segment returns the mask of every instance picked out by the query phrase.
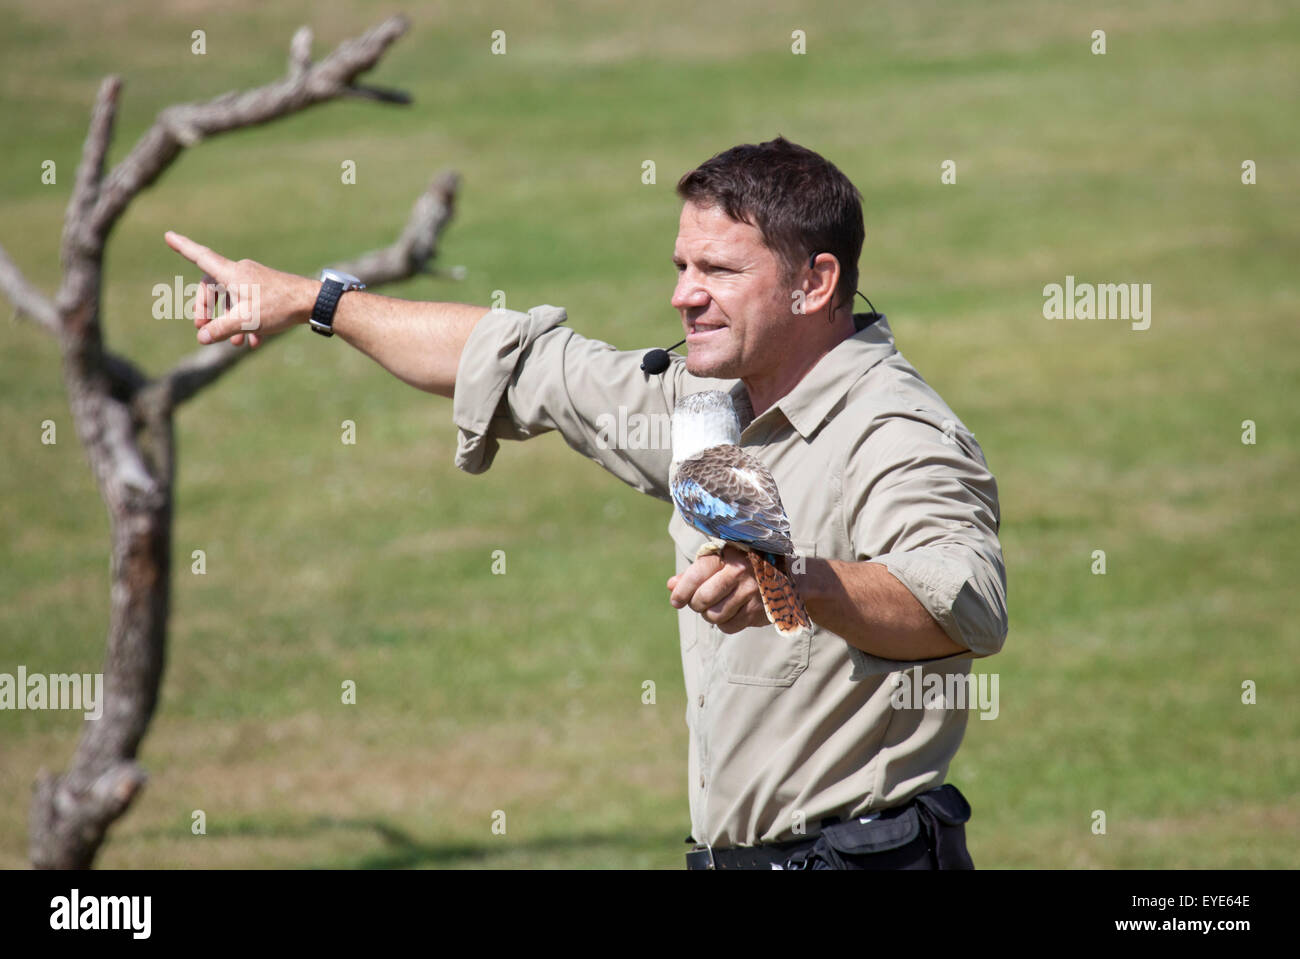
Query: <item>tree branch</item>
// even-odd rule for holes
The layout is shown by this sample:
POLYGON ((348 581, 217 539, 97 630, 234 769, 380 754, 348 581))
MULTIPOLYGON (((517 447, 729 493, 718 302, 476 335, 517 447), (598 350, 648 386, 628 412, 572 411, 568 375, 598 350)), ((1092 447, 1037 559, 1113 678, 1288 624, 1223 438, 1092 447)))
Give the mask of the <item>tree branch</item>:
POLYGON ((53 302, 42 292, 29 282, 4 249, 0 246, 0 290, 13 303, 16 313, 30 318, 51 334, 57 336, 59 331, 59 316, 53 302))
POLYGON ((183 148, 220 133, 262 124, 353 92, 353 79, 375 66, 390 45, 407 30, 408 20, 396 15, 359 37, 343 41, 324 61, 309 63, 311 32, 300 28, 291 43, 289 73, 284 79, 244 92, 231 91, 203 104, 178 104, 163 109, 151 127, 105 180, 103 190, 91 216, 90 227, 97 236, 104 237, 137 193, 151 184, 168 168, 183 148))
POLYGON ((71 337, 84 352, 93 353, 100 345, 98 298, 104 239, 88 230, 88 214, 100 197, 105 157, 112 138, 121 84, 119 77, 111 76, 103 80, 98 92, 65 217, 61 246, 61 258, 64 272, 56 300, 65 337, 71 337))
POLYGON ((453 171, 445 171, 434 179, 416 201, 403 231, 395 243, 332 267, 338 270, 356 275, 370 287, 407 279, 416 274, 427 272, 436 252, 442 233, 454 215, 455 196, 459 186, 459 175, 453 171))
POLYGON ((125 358, 108 356, 103 347, 100 320, 100 294, 105 237, 89 227, 90 212, 102 197, 104 160, 112 137, 121 82, 111 75, 100 84, 66 214, 61 248, 64 273, 55 302, 62 353, 63 374, 75 425, 109 512, 156 505, 166 495, 140 456, 129 406, 121 400, 131 394, 143 377, 125 358))
POLYGON ((311 65, 311 51, 313 40, 313 32, 309 26, 303 26, 296 31, 290 43, 289 70, 289 78, 295 80, 300 79, 311 65))
POLYGON ((121 85, 120 77, 110 75, 102 81, 93 107, 89 129, 83 145, 83 152, 65 216, 65 225, 62 246, 65 266, 72 258, 75 251, 96 252, 94 237, 84 233, 88 213, 99 198, 105 159, 112 137, 121 85))

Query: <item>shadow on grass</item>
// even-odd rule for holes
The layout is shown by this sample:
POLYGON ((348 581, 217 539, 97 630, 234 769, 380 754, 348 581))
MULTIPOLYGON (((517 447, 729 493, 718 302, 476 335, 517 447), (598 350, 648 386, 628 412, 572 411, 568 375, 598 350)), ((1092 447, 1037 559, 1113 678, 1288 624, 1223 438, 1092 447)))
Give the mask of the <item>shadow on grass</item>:
POLYGON ((371 831, 382 840, 386 848, 349 861, 344 859, 325 865, 307 865, 303 868, 333 869, 338 868, 368 869, 451 868, 491 864, 494 859, 531 854, 564 853, 581 849, 589 853, 607 852, 613 865, 634 855, 644 859, 648 850, 662 849, 666 859, 686 850, 683 834, 676 831, 636 833, 625 832, 564 834, 504 843, 499 840, 436 842, 424 841, 382 819, 349 819, 333 817, 317 817, 304 822, 248 820, 225 824, 209 830, 212 837, 313 838, 328 830, 371 831))

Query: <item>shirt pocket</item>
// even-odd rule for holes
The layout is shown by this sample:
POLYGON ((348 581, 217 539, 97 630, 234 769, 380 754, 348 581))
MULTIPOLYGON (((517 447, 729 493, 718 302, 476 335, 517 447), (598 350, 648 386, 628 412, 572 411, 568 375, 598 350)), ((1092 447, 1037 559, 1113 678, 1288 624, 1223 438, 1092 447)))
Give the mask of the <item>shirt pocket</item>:
MULTIPOLYGON (((784 636, 772 625, 750 628, 731 635, 719 633, 722 637, 722 655, 729 682, 734 684, 777 687, 790 686, 808 668, 813 635, 819 630, 814 622, 811 630, 806 630, 797 637, 784 636)), ((797 556, 813 558, 817 555, 815 542, 794 542, 797 556)))

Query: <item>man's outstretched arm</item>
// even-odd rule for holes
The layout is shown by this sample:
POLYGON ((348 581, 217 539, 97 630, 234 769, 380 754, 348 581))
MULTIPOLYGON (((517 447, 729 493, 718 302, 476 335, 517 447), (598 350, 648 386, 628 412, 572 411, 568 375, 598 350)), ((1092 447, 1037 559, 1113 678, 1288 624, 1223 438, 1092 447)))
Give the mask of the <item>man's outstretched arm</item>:
MULTIPOLYGON (((522 440, 557 430, 570 446, 634 488, 668 502, 667 475, 671 456, 667 428, 678 391, 689 386, 700 389, 729 385, 690 377, 678 359, 662 377, 641 371, 641 351, 623 351, 562 326, 568 315, 561 308, 542 305, 525 312, 453 303, 410 302, 353 290, 341 296, 332 329, 409 385, 453 399, 452 420, 458 430, 457 467, 474 474, 489 469, 501 440, 522 440)), ((201 342, 257 343, 292 326, 308 322, 321 282, 277 271, 250 260, 232 261, 179 234, 167 233, 167 243, 227 289, 234 300, 223 317, 195 316, 201 342), (257 327, 250 315, 256 298, 257 327)), ((208 310, 206 289, 200 297, 200 310, 208 310)))
MULTIPOLYGON (((452 398, 461 353, 475 325, 490 310, 485 307, 456 303, 406 301, 359 290, 342 296, 332 322, 335 333, 408 384, 431 393, 452 398)), ((211 343, 229 339, 236 345, 257 346, 263 339, 308 321, 321 287, 320 281, 279 271, 248 259, 233 261, 182 235, 170 231, 164 236, 169 246, 196 265, 227 290, 230 301, 227 311, 216 319, 208 314, 207 283, 201 285, 195 319, 199 343, 211 343)))

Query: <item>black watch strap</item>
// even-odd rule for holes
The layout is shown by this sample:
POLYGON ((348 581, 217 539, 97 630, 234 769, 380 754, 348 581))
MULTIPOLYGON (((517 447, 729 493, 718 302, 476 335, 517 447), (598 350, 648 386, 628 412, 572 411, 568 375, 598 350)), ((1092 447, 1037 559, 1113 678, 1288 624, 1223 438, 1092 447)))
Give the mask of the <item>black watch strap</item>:
POLYGON ((332 322, 338 303, 344 290, 344 284, 336 280, 326 279, 323 283, 315 303, 310 320, 310 325, 313 330, 325 336, 333 336, 332 322))

